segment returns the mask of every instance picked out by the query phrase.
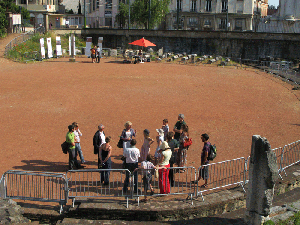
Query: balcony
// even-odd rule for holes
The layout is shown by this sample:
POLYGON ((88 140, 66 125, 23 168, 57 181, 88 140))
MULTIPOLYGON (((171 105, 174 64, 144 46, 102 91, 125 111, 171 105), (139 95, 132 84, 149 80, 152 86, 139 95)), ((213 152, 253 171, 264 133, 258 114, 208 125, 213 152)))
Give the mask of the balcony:
POLYGON ((29 5, 23 4, 19 4, 19 6, 23 7, 29 11, 31 12, 35 11, 48 12, 54 12, 58 11, 58 5, 44 5, 28 4, 29 5))

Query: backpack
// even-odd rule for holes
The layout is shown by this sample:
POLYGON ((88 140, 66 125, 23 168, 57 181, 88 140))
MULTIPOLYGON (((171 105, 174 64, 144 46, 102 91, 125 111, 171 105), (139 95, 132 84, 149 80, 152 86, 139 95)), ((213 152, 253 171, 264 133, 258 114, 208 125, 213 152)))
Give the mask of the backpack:
POLYGON ((210 150, 208 155, 207 160, 211 161, 216 157, 217 153, 217 151, 216 146, 211 144, 210 146, 210 150))
POLYGON ((61 145, 62 150, 64 154, 67 154, 69 149, 69 143, 65 141, 65 143, 64 141, 61 145))

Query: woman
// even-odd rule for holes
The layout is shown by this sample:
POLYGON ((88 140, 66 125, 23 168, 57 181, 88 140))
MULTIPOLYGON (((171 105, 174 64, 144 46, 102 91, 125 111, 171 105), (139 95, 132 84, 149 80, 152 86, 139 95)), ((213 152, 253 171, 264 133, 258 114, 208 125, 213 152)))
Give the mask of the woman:
POLYGON ((159 152, 161 156, 159 161, 159 167, 164 167, 160 169, 159 170, 159 180, 160 194, 169 194, 170 192, 169 173, 169 169, 168 169, 170 166, 169 162, 172 155, 172 152, 167 142, 165 141, 163 141, 160 147, 160 148, 159 152))
MULTIPOLYGON (((187 141, 189 137, 188 127, 185 123, 184 125, 183 123, 180 136, 179 141, 180 144, 177 157, 177 163, 179 167, 184 167, 186 164, 186 155, 188 148, 189 147, 184 147, 184 143, 186 139, 187 141)), ((182 169, 181 171, 183 172, 186 170, 182 169)))
POLYGON ((150 153, 150 147, 153 142, 154 142, 152 138, 150 136, 150 131, 147 129, 146 128, 143 132, 144 136, 144 142, 141 149, 141 156, 140 158, 141 162, 144 161, 146 161, 147 157, 150 153))
MULTIPOLYGON (((123 153, 126 148, 130 148, 130 143, 132 139, 132 137, 135 137, 136 135, 136 130, 133 130, 132 127, 132 123, 129 121, 128 121, 124 124, 125 128, 122 132, 120 138, 121 139, 123 140, 123 153)), ((123 160, 122 158, 123 162, 123 169, 125 169, 126 159, 125 157, 123 160)))
MULTIPOLYGON (((111 137, 109 136, 105 138, 105 142, 107 143, 102 144, 99 150, 98 159, 99 157, 98 163, 99 161, 98 169, 111 169, 111 156, 112 148, 110 144, 111 140, 111 137)), ((105 182, 104 183, 104 185, 108 185, 109 184, 109 180, 110 172, 108 171, 101 171, 101 183, 105 182)))
POLYGON ((160 156, 159 149, 160 151, 160 146, 164 140, 164 133, 163 129, 156 129, 156 130, 158 134, 158 136, 156 138, 157 143, 157 147, 154 155, 155 161, 155 165, 157 165, 158 161, 158 160, 160 156))
MULTIPOLYGON (((179 145, 179 142, 175 139, 174 138, 174 132, 168 132, 166 137, 167 139, 168 144, 172 152, 172 155, 170 161, 170 166, 171 168, 174 167, 174 163, 176 162, 176 158, 179 145)), ((174 186, 174 169, 170 169, 169 176, 169 180, 172 187, 174 186)))
POLYGON ((131 138, 136 136, 136 130, 133 130, 132 127, 132 123, 129 121, 128 121, 124 124, 125 128, 122 132, 120 137, 123 141, 123 151, 126 148, 130 148, 130 141, 133 139, 131 138))

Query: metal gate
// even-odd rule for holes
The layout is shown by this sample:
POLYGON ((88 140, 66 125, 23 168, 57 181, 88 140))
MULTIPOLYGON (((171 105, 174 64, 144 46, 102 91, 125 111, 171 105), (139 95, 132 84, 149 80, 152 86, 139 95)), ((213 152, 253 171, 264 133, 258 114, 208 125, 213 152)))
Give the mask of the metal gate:
POLYGON ((67 182, 65 174, 59 173, 44 172, 22 171, 17 171, 11 170, 4 173, 1 179, 0 184, 1 185, 0 192, 2 198, 11 199, 17 199, 35 201, 52 202, 56 202, 60 204, 60 214, 63 210, 63 205, 66 205, 67 201, 68 192, 67 182))

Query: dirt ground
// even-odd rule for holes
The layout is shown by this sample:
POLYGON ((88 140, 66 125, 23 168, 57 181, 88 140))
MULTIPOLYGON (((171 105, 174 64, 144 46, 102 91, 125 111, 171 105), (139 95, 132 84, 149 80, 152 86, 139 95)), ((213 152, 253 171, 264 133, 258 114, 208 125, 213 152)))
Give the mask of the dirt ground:
MULTIPOLYGON (((27 64, 22 64, 9 61, 0 57, 0 92, 1 156, 0 173, 10 170, 21 170, 63 172, 68 170, 68 156, 62 153, 60 145, 65 139, 68 125, 75 121, 79 123, 79 127, 83 134, 81 144, 84 156, 87 161, 86 168, 97 168, 97 159, 93 153, 92 138, 99 124, 105 124, 105 134, 112 137, 113 155, 113 168, 120 168, 122 150, 116 147, 125 122, 129 120, 137 131, 137 146, 141 148, 143 141, 142 131, 147 128, 154 139, 156 135, 155 129, 161 127, 163 119, 168 118, 172 129, 179 113, 183 113, 190 130, 190 136, 194 141, 188 152, 188 165, 198 167, 200 163, 200 154, 202 146, 200 135, 205 132, 209 134, 211 143, 216 144, 218 152, 215 162, 250 156, 251 136, 257 134, 268 138, 272 148, 281 147, 299 139, 300 117, 300 91, 292 90, 292 86, 270 75, 260 71, 247 69, 225 68, 208 65, 195 66, 163 63, 123 64, 110 59, 102 59, 100 64, 92 64, 89 58, 77 58, 75 63, 71 63, 65 58, 27 64)), ((156 146, 152 145, 151 151, 153 155, 156 146)), ((5 41, 0 40, 0 49, 5 41)))

